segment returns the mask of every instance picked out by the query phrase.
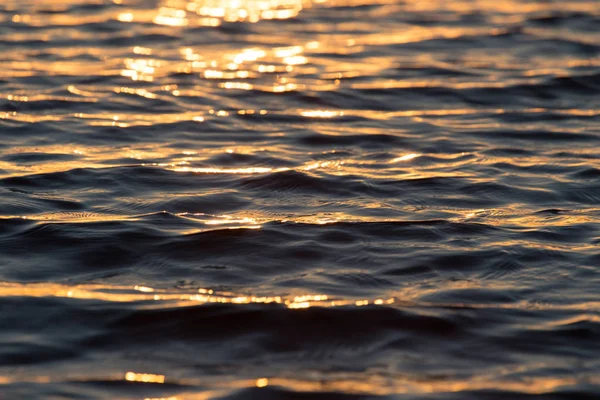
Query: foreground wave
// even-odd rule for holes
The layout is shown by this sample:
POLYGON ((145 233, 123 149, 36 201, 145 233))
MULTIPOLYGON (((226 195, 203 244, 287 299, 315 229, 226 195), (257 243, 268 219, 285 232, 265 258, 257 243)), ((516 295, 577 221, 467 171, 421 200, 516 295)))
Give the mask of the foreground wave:
POLYGON ((428 301, 406 298, 352 301, 320 295, 289 297, 256 297, 187 286, 168 289, 104 285, 4 284, 0 286, 3 325, 6 333, 30 330, 31 334, 13 342, 2 351, 3 369, 26 364, 28 372, 0 376, 5 393, 24 393, 24 388, 39 394, 60 393, 64 396, 96 396, 100 394, 122 396, 213 398, 359 398, 390 398, 403 393, 403 398, 449 398, 482 398, 551 394, 548 398, 592 398, 592 387, 599 383, 594 371, 598 368, 596 339, 600 329, 597 313, 600 303, 561 305, 504 302, 501 298, 482 304, 428 301), (587 354, 555 344, 575 339, 587 354), (581 371, 574 376, 568 365, 577 358, 581 371), (45 364, 62 360, 62 367, 48 372, 45 364), (36 319, 26 321, 19 317, 22 313, 39 315, 36 319), (553 353, 557 358, 550 363, 546 358, 553 353), (284 372, 291 361, 295 369, 284 372))

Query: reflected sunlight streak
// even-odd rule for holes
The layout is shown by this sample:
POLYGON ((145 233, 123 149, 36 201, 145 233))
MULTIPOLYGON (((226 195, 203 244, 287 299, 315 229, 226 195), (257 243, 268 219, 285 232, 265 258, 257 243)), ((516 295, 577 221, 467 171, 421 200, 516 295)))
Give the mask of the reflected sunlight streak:
POLYGON ((7 297, 63 297, 79 299, 92 299, 113 302, 149 302, 158 301, 165 302, 164 307, 176 306, 181 307, 202 304, 279 304, 290 309, 304 309, 312 307, 355 307, 370 306, 423 307, 479 308, 484 309, 492 308, 522 310, 575 310, 585 312, 600 312, 600 302, 596 301, 568 304, 545 304, 523 301, 512 303, 472 303, 423 301, 419 298, 436 291, 457 288, 481 287, 481 283, 456 282, 447 282, 445 288, 427 289, 422 287, 416 288, 407 287, 399 290, 396 297, 368 299, 336 298, 323 294, 312 295, 272 296, 264 296, 242 295, 230 292, 218 292, 212 289, 200 288, 192 292, 167 289, 154 288, 144 285, 125 286, 96 284, 85 284, 74 286, 55 283, 32 283, 26 284, 6 282, 0 282, 0 296, 7 297))
POLYGON ((192 20, 196 25, 213 26, 218 25, 222 22, 244 22, 255 23, 261 20, 282 20, 296 17, 304 7, 310 6, 310 2, 306 0, 165 0, 157 15, 154 19, 154 23, 161 25, 176 26, 188 26, 192 20))
POLYGON ((161 384, 165 383, 165 376, 161 375, 145 373, 127 372, 124 377, 126 381, 133 382, 152 383, 156 383, 161 384))

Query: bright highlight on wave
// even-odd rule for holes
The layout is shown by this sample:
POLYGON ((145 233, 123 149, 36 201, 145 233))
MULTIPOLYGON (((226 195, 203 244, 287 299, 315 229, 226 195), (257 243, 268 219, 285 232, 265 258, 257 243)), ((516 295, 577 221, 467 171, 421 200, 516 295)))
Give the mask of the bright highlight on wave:
MULTIPOLYGON (((454 376, 425 379, 404 374, 398 375, 382 373, 369 373, 365 381, 365 372, 348 372, 330 377, 325 386, 333 392, 360 395, 378 395, 383 396, 403 394, 440 394, 475 391, 493 391, 500 390, 519 392, 535 395, 550 393, 558 389, 566 389, 578 383, 577 378, 570 376, 546 377, 531 377, 527 379, 519 379, 518 374, 525 371, 551 365, 532 362, 483 375, 476 379, 462 378, 454 376), (516 374, 516 378, 509 375, 516 374)), ((221 390, 241 389, 253 387, 260 388, 271 386, 279 387, 298 392, 322 392, 324 381, 306 376, 285 376, 281 377, 262 377, 251 380, 242 378, 234 379, 222 384, 216 384, 214 393, 227 394, 221 390)), ((196 378, 170 378, 168 382, 165 375, 127 371, 124 376, 107 376, 102 379, 106 382, 114 382, 125 381, 137 384, 159 384, 171 383, 192 388, 196 386, 202 387, 206 383, 206 379, 196 378)), ((48 384, 62 380, 53 376, 30 376, 17 378, 0 376, 0 386, 16 382, 23 382, 39 384, 48 384)), ((213 397, 208 397, 205 392, 191 391, 168 397, 145 397, 144 400, 179 400, 188 399, 206 400, 213 397)), ((96 381, 85 375, 76 376, 74 381, 83 383, 96 381)), ((589 376, 586 381, 589 385, 599 385, 600 379, 596 376, 589 376)))
POLYGON ((409 161, 416 158, 422 156, 419 154, 415 153, 411 153, 393 159, 389 162, 392 163, 396 163, 404 161, 409 161))
POLYGON ((264 387, 268 386, 269 382, 270 381, 266 378, 261 378, 257 379, 255 384, 257 388, 258 387, 264 387))
POLYGON ((343 111, 321 110, 307 110, 305 111, 301 111, 300 114, 305 117, 312 118, 332 118, 341 116, 345 116, 343 111))
POLYGON ((305 0, 166 0, 159 9, 159 13, 154 19, 154 23, 161 25, 176 26, 186 26, 192 23, 205 26, 216 26, 224 22, 246 22, 255 23, 261 20, 282 20, 296 17, 302 9, 310 3, 305 0))
POLYGON ((178 167, 173 170, 180 172, 189 172, 211 174, 261 174, 275 172, 279 172, 289 170, 289 168, 281 168, 259 167, 233 168, 204 167, 178 167))
MULTIPOLYGON (((141 285, 128 286, 89 284, 74 286, 50 283, 36 284, 24 284, 4 282, 0 282, 0 296, 7 297, 13 296, 42 297, 65 297, 79 299, 93 299, 105 301, 120 302, 159 301, 174 302, 181 306, 199 304, 279 304, 291 309, 301 309, 318 306, 323 307, 357 306, 376 305, 390 305, 396 302, 395 298, 355 300, 351 299, 333 298, 324 294, 308 294, 292 296, 264 296, 242 295, 231 292, 218 292, 212 289, 202 288, 183 292, 171 289, 162 289, 141 285)), ((154 382, 162 379, 153 375, 128 373, 127 380, 134 381, 154 382)))
POLYGON ((145 373, 127 372, 125 375, 125 380, 128 381, 133 382, 152 383, 156 383, 161 384, 165 383, 165 376, 161 375, 145 373))

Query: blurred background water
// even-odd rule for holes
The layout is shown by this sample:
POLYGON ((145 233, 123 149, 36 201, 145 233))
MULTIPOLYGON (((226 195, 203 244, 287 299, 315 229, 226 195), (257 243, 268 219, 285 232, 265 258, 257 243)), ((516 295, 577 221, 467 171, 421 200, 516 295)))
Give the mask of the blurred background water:
POLYGON ((3 0, 0 11, 0 399, 598 399, 600 392, 600 1, 457 0, 3 0))

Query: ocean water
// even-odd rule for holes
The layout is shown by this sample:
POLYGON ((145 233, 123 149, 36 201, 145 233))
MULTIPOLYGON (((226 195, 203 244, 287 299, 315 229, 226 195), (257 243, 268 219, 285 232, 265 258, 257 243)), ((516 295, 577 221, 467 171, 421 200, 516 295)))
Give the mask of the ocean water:
POLYGON ((0 10, 0 399, 344 399, 498 400, 503 399, 600 399, 600 1, 591 0, 558 1, 476 0, 2 0, 0 10))

